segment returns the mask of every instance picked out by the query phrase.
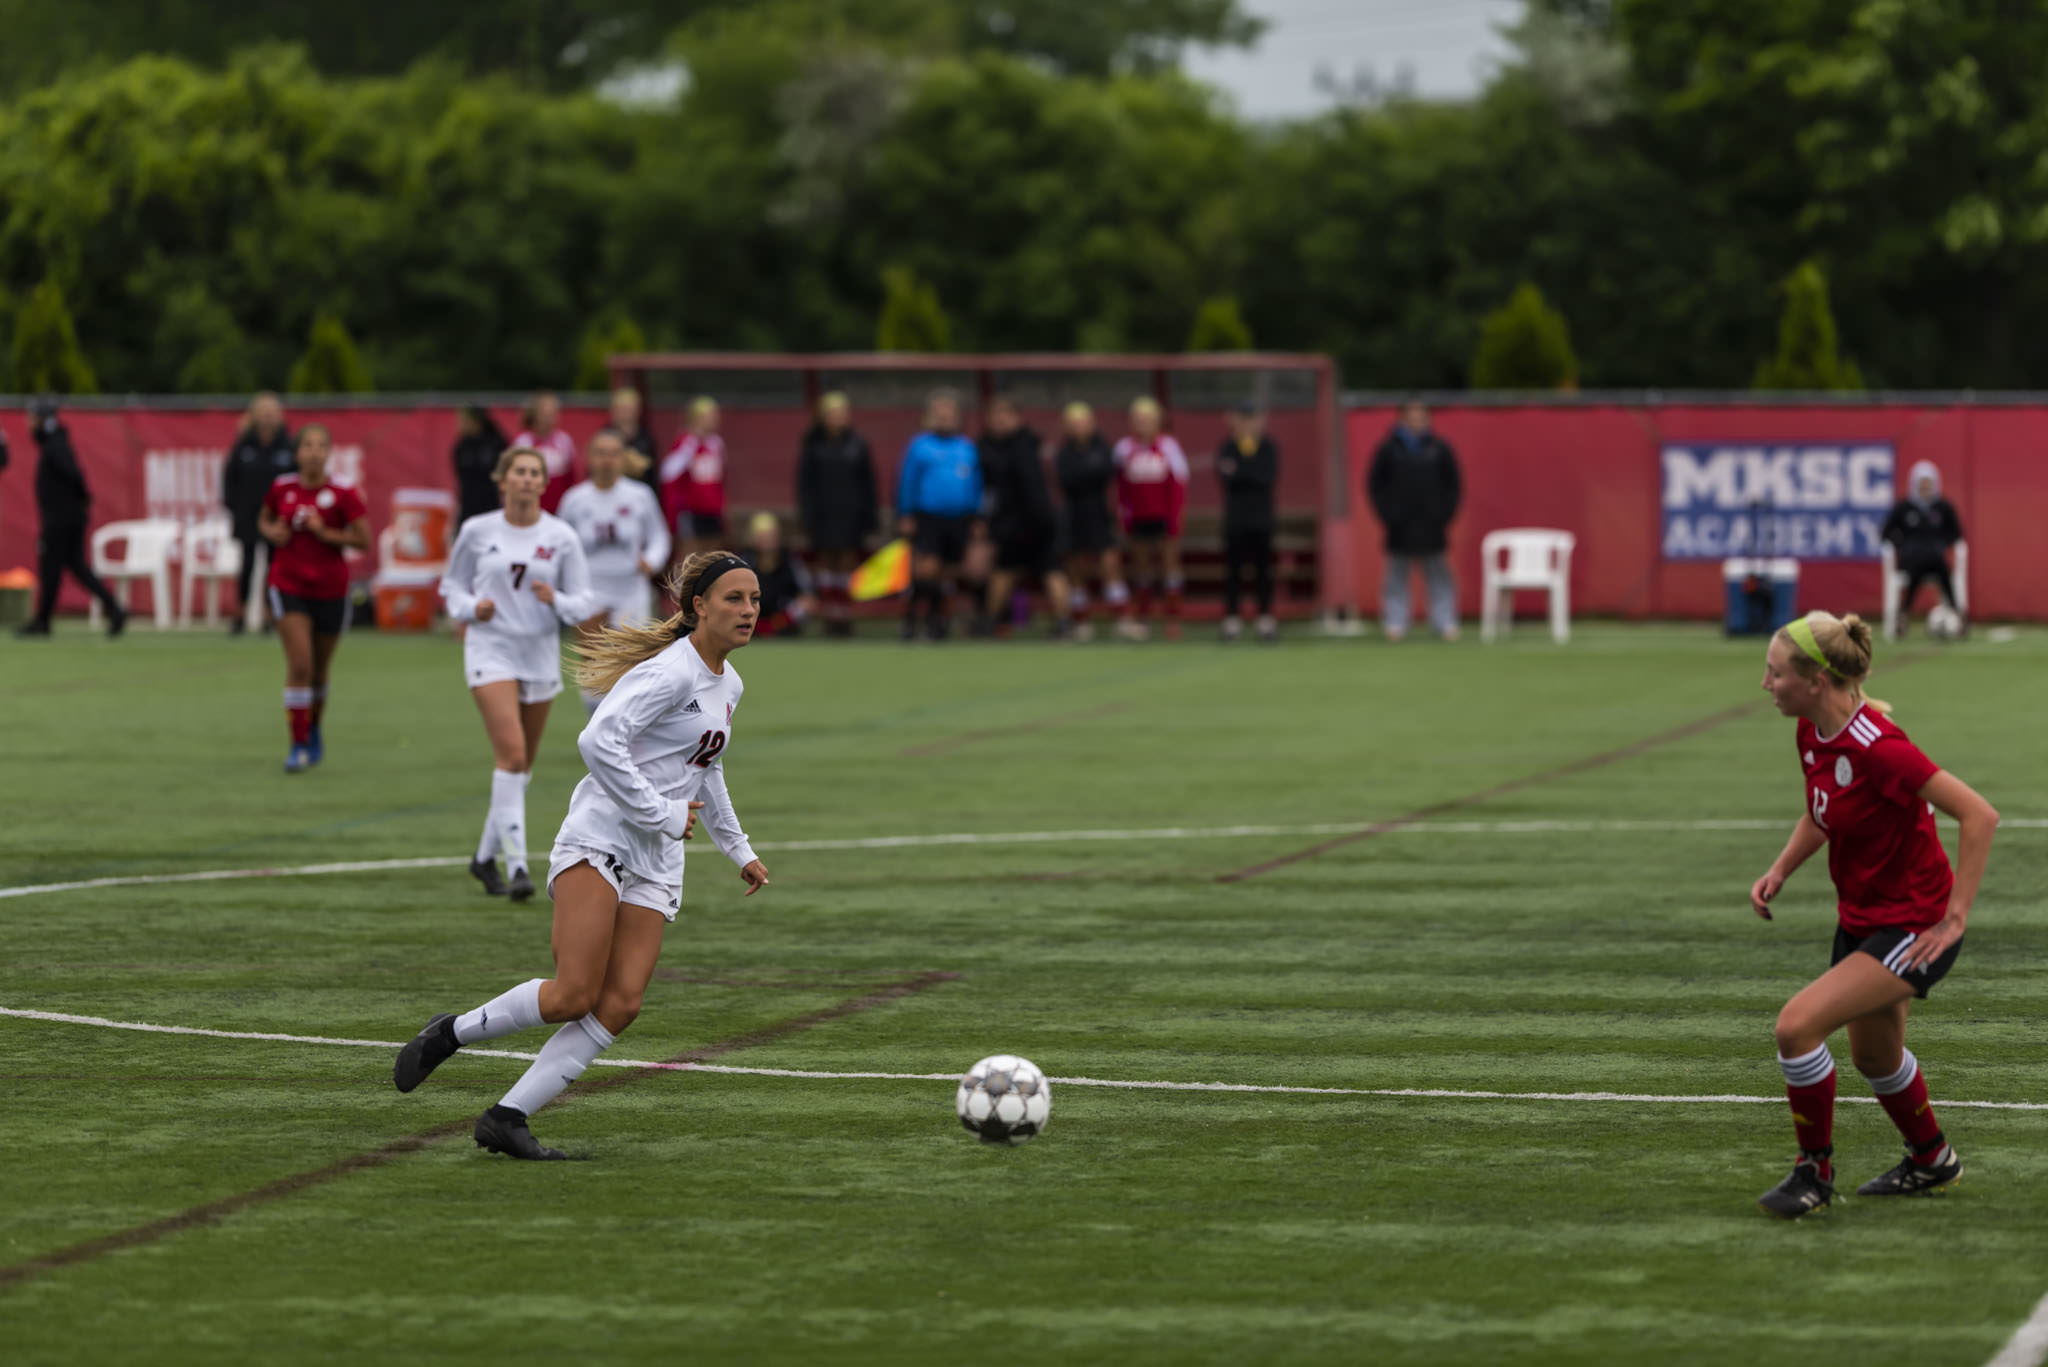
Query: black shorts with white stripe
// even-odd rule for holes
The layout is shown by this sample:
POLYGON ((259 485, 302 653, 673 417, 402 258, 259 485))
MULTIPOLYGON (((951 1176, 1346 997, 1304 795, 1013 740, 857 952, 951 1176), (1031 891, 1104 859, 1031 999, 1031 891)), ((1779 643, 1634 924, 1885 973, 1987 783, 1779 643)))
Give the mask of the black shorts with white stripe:
POLYGON ((1839 963, 1853 953, 1866 953, 1878 959, 1888 969, 1912 987, 1917 997, 1926 999, 1930 989, 1948 973, 1963 946, 1960 940, 1930 964, 1911 970, 1903 968, 1903 959, 1919 938, 1919 933, 1902 927, 1887 927, 1861 934, 1839 926, 1834 939, 1831 966, 1839 963))

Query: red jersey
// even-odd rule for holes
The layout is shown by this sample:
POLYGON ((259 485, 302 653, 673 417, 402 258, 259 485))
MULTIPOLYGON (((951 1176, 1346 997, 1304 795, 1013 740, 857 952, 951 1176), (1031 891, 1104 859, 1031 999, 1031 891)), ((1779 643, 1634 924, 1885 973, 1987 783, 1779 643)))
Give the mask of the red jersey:
POLYGON ((1828 837, 1830 873, 1838 891, 1838 913, 1844 929, 1864 933, 1883 926, 1924 930, 1944 917, 1954 876, 1938 835, 1932 805, 1916 795, 1940 769, 1884 715, 1867 706, 1860 708, 1836 736, 1823 740, 1809 722, 1801 720, 1795 733, 1806 781, 1808 812, 1828 837))
POLYGON ((1126 532, 1139 522, 1164 523, 1169 536, 1180 536, 1190 475, 1185 454, 1173 436, 1161 434, 1144 443, 1129 435, 1118 442, 1113 452, 1117 471, 1117 500, 1126 532))
POLYGON ((542 452, 547 471, 548 480, 540 500, 540 506, 544 512, 554 513, 568 489, 582 480, 583 474, 574 439, 558 426, 543 439, 523 429, 512 439, 511 446, 530 446, 542 452))
POLYGON ((338 599, 348 595, 349 573, 343 548, 324 543, 302 525, 304 520, 317 519, 336 531, 368 516, 366 505, 356 489, 327 482, 316 489, 303 486, 297 473, 278 476, 265 497, 264 507, 272 516, 295 530, 286 544, 272 548, 267 582, 281 592, 308 599, 338 599))
POLYGON ((662 504, 672 527, 682 513, 722 518, 724 512, 726 456, 724 443, 717 433, 705 435, 686 434, 661 462, 659 473, 662 504))

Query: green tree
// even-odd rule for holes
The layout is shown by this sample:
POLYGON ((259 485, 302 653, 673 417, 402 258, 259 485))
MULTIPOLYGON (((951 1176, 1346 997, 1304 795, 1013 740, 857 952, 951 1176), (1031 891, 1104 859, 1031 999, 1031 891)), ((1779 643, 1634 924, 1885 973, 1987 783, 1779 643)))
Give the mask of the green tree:
POLYGON ((1837 326, 1830 306, 1827 279, 1815 263, 1807 261, 1794 270, 1782 284, 1785 300, 1778 331, 1777 354, 1757 367, 1753 385, 1756 389, 1817 391, 1862 390, 1864 381, 1856 364, 1839 356, 1837 326))
POLYGON ((354 342, 343 322, 332 314, 323 313, 315 317, 306 350, 292 366, 288 380, 288 391, 297 394, 348 393, 366 393, 374 390, 370 374, 359 356, 354 342))
POLYGON ((168 290, 156 334, 156 346, 174 361, 182 361, 174 381, 178 390, 185 393, 238 394, 258 388, 258 372, 248 339, 230 311, 210 294, 205 285, 194 282, 168 290))
POLYGON ((1484 318, 1471 368, 1471 386, 1476 389, 1560 390, 1577 388, 1578 366, 1565 318, 1547 304, 1535 284, 1524 282, 1517 287, 1507 303, 1484 318))
POLYGON ((17 392, 96 393, 100 389, 94 371, 80 350, 74 324, 60 286, 53 278, 46 278, 34 288, 15 316, 11 351, 12 386, 17 392))
POLYGON ((933 286, 919 279, 914 271, 906 267, 890 267, 883 270, 884 302, 876 329, 875 346, 878 351, 939 353, 951 351, 951 327, 933 286))
POLYGON ((1252 336, 1242 317, 1237 298, 1232 296, 1213 296, 1204 300, 1195 317, 1185 349, 1190 353, 1248 351, 1253 349, 1252 336))
POLYGON ((587 391, 607 389, 611 386, 611 373, 607 361, 613 355, 644 352, 649 349, 646 335, 632 319, 619 312, 594 320, 585 330, 579 344, 577 363, 572 388, 587 391))

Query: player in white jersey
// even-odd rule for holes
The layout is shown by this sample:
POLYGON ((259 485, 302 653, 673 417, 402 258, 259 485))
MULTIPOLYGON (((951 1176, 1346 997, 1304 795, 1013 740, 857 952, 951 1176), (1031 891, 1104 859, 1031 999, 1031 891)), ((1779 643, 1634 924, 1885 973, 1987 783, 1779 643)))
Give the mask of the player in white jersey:
POLYGON ((657 961, 663 932, 679 908, 684 868, 683 843, 691 838, 700 808, 714 842, 738 867, 749 897, 769 881, 732 809, 722 770, 743 686, 728 657, 750 641, 760 612, 759 580, 743 561, 723 550, 691 555, 670 583, 684 610, 654 627, 611 628, 584 649, 578 681, 606 696, 578 742, 590 772, 578 785, 552 852, 548 884, 553 903, 554 978, 528 980, 465 1014, 437 1014, 399 1053, 392 1073, 397 1090, 409 1093, 458 1048, 550 1022, 563 1023, 521 1079, 475 1123, 477 1145, 521 1159, 560 1159, 562 1152, 539 1145, 527 1126, 530 1115, 572 1083, 636 1018, 657 961))
POLYGON ((539 508, 548 477, 542 454, 529 447, 513 446, 500 457, 495 474, 505 503, 501 511, 477 515, 463 522, 439 589, 452 619, 469 624, 463 638, 464 673, 494 751, 490 806, 470 871, 488 893, 525 901, 535 890, 527 868, 525 794, 552 700, 562 690, 559 626, 577 624, 590 615, 591 598, 582 542, 569 525, 539 508), (493 859, 502 848, 509 883, 499 876, 493 859))
MULTIPOLYGON (((593 593, 593 615, 582 624, 581 635, 586 639, 603 626, 638 626, 653 621, 654 590, 651 578, 666 569, 672 544, 660 503, 650 486, 626 476, 628 448, 617 430, 605 427, 594 436, 585 452, 591 478, 572 487, 563 498, 557 515, 577 532, 585 552, 593 593)), ((583 695, 586 708, 594 712, 599 696, 586 690, 583 695)))

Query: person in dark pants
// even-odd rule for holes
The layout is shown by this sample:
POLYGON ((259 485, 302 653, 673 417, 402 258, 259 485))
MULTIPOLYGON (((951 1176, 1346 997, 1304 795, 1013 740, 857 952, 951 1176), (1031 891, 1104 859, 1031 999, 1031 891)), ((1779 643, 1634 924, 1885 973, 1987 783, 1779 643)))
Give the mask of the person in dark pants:
POLYGON ((1063 413, 1064 436, 1053 461, 1066 508, 1066 549, 1071 598, 1070 619, 1072 640, 1087 641, 1094 637, 1086 588, 1092 578, 1097 582, 1105 605, 1118 620, 1127 620, 1131 601, 1123 574, 1112 495, 1116 474, 1114 450, 1097 429, 1092 410, 1086 403, 1071 402, 1063 413))
POLYGON ((1458 638, 1456 589, 1447 563, 1448 526, 1458 509, 1463 490, 1455 451, 1432 430, 1428 409, 1413 399, 1404 404, 1399 422, 1377 449, 1367 479, 1367 494, 1385 530, 1386 567, 1382 595, 1382 622, 1388 641, 1398 642, 1405 636, 1410 620, 1411 575, 1418 566, 1423 571, 1428 590, 1428 609, 1431 626, 1445 642, 1458 638))
POLYGON ((34 618, 16 630, 17 637, 48 637, 62 574, 67 570, 101 602, 109 617, 108 636, 117 638, 125 627, 129 614, 92 570, 85 550, 91 497, 68 432, 60 420, 55 399, 46 395, 34 400, 29 409, 32 434, 40 452, 34 485, 40 521, 38 602, 34 618))
POLYGON ((960 579, 976 531, 983 493, 979 455, 974 441, 961 432, 961 403, 951 390, 938 390, 927 401, 924 429, 909 442, 897 480, 898 533, 912 540, 912 585, 902 624, 902 639, 916 639, 920 607, 925 610, 924 634, 933 641, 944 639, 949 631, 947 600, 949 579, 960 579))
POLYGON ((259 533, 258 522, 265 499, 277 477, 296 472, 292 436, 286 428, 281 403, 275 394, 265 390, 254 397, 222 469, 222 503, 231 518, 232 531, 241 551, 237 583, 238 612, 230 624, 230 632, 240 635, 246 628, 252 574, 260 547, 268 556, 268 546, 259 533))
POLYGON ((1007 633, 1013 591, 1021 578, 1037 577, 1045 592, 1053 620, 1053 634, 1064 639, 1069 633, 1070 586, 1061 566, 1058 519, 1046 478, 1043 441, 1035 431, 1025 424, 1012 397, 998 394, 989 402, 986 431, 978 447, 989 504, 989 532, 994 544, 994 566, 988 586, 984 614, 997 632, 1007 633))
POLYGON ((1903 637, 1913 600, 1923 584, 1932 582, 1948 607, 1959 611, 1948 559, 1949 552, 1964 536, 1955 507, 1942 496, 1939 470, 1931 461, 1921 460, 1912 467, 1909 478, 1909 496, 1895 504, 1882 527, 1881 538, 1894 547, 1897 570, 1907 577, 1898 607, 1898 632, 1903 637))
POLYGON ((797 474, 797 504, 809 551, 818 565, 816 583, 828 636, 847 637, 852 635, 850 581, 867 541, 878 529, 877 479, 870 444, 850 425, 850 404, 845 393, 827 392, 819 401, 816 420, 803 436, 797 474))
POLYGON ((499 456, 507 447, 507 438, 487 411, 480 405, 466 405, 458 414, 458 437, 452 452, 458 491, 458 523, 478 514, 497 511, 501 505, 501 494, 494 476, 499 456))
POLYGON ((1270 643, 1278 640, 1277 621, 1273 613, 1273 545, 1278 449, 1265 430, 1264 414, 1254 405, 1245 403, 1231 417, 1231 434, 1218 451, 1216 466, 1224 494, 1223 534, 1225 555, 1223 640, 1235 641, 1244 631, 1240 610, 1242 577, 1248 572, 1253 581, 1258 613, 1256 629, 1259 640, 1270 643))

